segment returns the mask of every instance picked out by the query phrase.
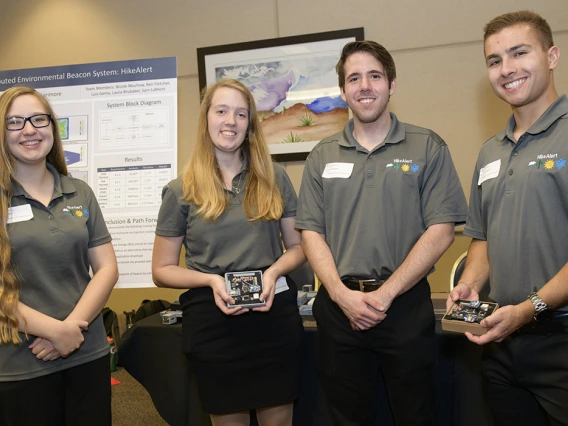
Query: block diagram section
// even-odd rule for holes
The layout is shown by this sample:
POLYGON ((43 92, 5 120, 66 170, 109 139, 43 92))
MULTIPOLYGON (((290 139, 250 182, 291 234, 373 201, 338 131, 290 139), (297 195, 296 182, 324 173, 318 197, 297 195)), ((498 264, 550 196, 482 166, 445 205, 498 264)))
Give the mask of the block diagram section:
POLYGON ((167 146, 169 145, 168 136, 168 108, 161 107, 136 110, 131 109, 119 111, 115 110, 111 111, 100 112, 100 135, 98 142, 100 151, 126 150, 134 144, 139 149, 150 149, 167 146))

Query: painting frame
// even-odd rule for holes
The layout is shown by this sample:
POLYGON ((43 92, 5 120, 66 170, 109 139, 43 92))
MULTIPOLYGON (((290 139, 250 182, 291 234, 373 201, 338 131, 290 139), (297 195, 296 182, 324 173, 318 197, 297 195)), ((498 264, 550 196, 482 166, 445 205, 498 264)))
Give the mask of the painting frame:
MULTIPOLYGON (((347 42, 364 39, 364 27, 309 34, 198 48, 197 52, 199 87, 202 94, 204 88, 227 75, 241 81, 250 88, 257 99, 257 108, 261 115, 265 110, 269 115, 266 124, 262 116, 264 132, 272 155, 292 154, 309 152, 323 138, 337 132, 338 125, 342 129, 349 113, 346 104, 340 107, 335 104, 343 102, 337 97, 340 95, 335 67, 342 48, 347 42), (296 135, 289 125, 290 120, 281 120, 282 112, 286 112, 286 105, 298 106, 294 111, 312 119, 317 124, 310 130, 307 141, 296 135), (315 70, 320 73, 317 78, 306 78, 295 64, 311 61, 312 65, 317 59, 322 65, 322 70, 315 70), (295 93, 310 94, 312 102, 306 104, 289 100, 289 96, 301 83, 310 90, 299 90, 295 93), (286 85, 276 90, 277 96, 268 96, 265 89, 269 83, 272 89, 276 84, 277 79, 285 80, 286 85), (292 78, 285 75, 273 77, 281 69, 286 66, 294 69, 288 72, 295 74, 292 78), (323 124, 317 129, 318 117, 336 130, 325 133, 326 128, 323 124), (330 115, 322 116, 335 111, 329 109, 335 107, 341 114, 341 118, 336 120, 330 115), (312 112, 313 105, 320 105, 322 115, 318 116, 319 110, 312 115, 305 111, 312 112), (263 99, 259 104, 257 96, 258 92, 263 94, 263 99), (284 89, 288 83, 294 85, 290 90, 284 89), (287 133, 290 128, 290 136, 282 138, 282 134, 287 133), (335 77, 335 83, 331 83, 332 72, 335 77), (254 74, 250 71, 251 67, 259 72, 254 74), (337 99, 333 106, 329 99, 337 99), (323 99, 329 100, 323 108, 323 99), (254 85, 247 84, 254 80, 254 85), (268 108, 277 104, 272 110, 268 108), (246 76, 243 69, 248 71, 246 76), (269 125, 271 131, 267 131, 269 125)), ((290 107, 287 114, 292 114, 290 107)))

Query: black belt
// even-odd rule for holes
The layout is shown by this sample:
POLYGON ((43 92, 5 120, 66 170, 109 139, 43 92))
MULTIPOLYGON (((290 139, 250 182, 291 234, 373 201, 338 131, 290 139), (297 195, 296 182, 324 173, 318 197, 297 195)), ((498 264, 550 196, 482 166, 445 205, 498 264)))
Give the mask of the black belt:
POLYGON ((346 287, 350 289, 355 291, 368 292, 372 292, 376 290, 385 283, 386 279, 362 279, 351 277, 346 277, 348 278, 342 279, 342 281, 346 287))

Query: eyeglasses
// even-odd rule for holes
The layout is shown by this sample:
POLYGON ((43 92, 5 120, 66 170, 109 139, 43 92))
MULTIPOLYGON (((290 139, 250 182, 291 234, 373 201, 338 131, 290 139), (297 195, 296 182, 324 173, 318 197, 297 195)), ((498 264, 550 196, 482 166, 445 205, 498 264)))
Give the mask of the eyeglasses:
POLYGON ((34 128, 43 128, 48 126, 51 122, 52 118, 50 114, 38 114, 28 117, 23 117, 15 116, 6 118, 5 122, 5 126, 7 130, 14 131, 22 130, 25 126, 27 121, 31 123, 34 128))

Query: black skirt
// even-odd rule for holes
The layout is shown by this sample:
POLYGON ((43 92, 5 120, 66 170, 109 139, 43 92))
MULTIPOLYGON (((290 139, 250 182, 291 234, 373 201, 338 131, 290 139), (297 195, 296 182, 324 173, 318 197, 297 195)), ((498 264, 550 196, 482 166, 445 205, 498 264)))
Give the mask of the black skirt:
POLYGON ((226 315, 215 305, 212 290, 208 288, 193 289, 183 294, 180 299, 183 311, 183 349, 187 356, 196 379, 200 397, 204 410, 211 414, 225 414, 291 403, 298 397, 299 390, 301 346, 303 335, 303 328, 296 301, 297 295, 296 284, 287 276, 289 289, 276 295, 270 312, 250 312, 235 316, 226 315))

